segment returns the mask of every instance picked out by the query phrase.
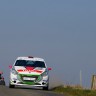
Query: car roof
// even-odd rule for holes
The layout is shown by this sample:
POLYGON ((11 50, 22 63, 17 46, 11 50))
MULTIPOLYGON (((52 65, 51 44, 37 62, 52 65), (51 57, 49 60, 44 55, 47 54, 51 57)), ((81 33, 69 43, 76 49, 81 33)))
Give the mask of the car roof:
POLYGON ((41 61, 45 62, 43 58, 34 57, 28 56, 29 57, 25 56, 20 56, 19 58, 18 56, 16 60, 30 60, 37 61, 41 61))

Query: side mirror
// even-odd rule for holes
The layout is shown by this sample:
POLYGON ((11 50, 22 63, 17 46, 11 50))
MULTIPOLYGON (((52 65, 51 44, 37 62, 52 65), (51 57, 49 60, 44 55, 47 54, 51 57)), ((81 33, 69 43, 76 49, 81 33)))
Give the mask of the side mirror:
POLYGON ((53 69, 52 68, 48 68, 49 71, 53 69))
POLYGON ((9 69, 12 69, 12 65, 9 65, 9 69))

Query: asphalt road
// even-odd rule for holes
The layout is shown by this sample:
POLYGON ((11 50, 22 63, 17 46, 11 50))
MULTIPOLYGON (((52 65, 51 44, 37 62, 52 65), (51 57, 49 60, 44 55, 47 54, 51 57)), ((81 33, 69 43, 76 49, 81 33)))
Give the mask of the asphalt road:
POLYGON ((40 89, 26 88, 20 88, 22 87, 17 88, 19 87, 13 88, 10 89, 9 87, 0 85, 0 96, 63 96, 65 95, 54 93, 56 92, 49 91, 45 91, 40 89))

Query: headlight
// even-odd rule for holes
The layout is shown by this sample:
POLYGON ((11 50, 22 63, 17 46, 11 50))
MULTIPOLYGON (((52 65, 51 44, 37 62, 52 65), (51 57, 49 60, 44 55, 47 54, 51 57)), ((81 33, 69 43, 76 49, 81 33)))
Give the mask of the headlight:
POLYGON ((48 75, 48 71, 46 69, 45 72, 42 73, 42 76, 47 76, 48 75))
POLYGON ((13 68, 11 72, 13 73, 11 74, 17 75, 18 74, 16 70, 14 69, 13 68))

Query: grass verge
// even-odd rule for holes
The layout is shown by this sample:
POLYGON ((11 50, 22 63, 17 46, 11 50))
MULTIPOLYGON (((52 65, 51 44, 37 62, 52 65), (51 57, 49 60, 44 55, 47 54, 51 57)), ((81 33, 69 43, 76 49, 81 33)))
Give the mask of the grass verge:
POLYGON ((65 87, 62 86, 58 86, 60 87, 56 87, 52 89, 52 91, 60 93, 65 95, 66 96, 96 96, 96 91, 95 90, 83 89, 78 89, 70 87, 63 88, 65 87))

